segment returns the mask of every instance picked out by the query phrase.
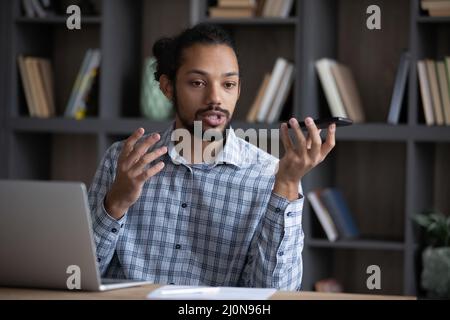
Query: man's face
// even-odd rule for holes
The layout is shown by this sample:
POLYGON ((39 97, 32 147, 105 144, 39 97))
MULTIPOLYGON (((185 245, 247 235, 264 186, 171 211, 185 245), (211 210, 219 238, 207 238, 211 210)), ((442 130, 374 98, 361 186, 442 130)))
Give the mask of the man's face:
POLYGON ((229 126, 239 95, 240 89, 239 71, 237 59, 233 49, 225 45, 218 45, 196 44, 183 50, 183 56, 181 65, 177 72, 174 96, 174 101, 176 109, 176 116, 177 128, 184 127, 194 134, 194 121, 202 121, 202 133, 209 129, 216 130, 223 134, 225 129, 229 126))

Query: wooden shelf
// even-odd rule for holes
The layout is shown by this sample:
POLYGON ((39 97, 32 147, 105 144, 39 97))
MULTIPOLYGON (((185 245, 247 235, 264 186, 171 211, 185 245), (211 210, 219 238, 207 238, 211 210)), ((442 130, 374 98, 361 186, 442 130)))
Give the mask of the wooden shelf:
POLYGON ((450 23, 450 17, 439 17, 421 16, 419 15, 417 18, 417 22, 420 23, 450 23))
POLYGON ((122 118, 101 119, 97 118, 87 118, 82 120, 78 120, 65 118, 37 119, 39 118, 19 117, 21 118, 11 118, 9 122, 11 129, 17 132, 30 132, 53 133, 101 133, 122 135, 126 135, 131 133, 139 127, 143 127, 145 130, 158 131, 164 130, 169 125, 170 121, 154 121, 142 118, 130 118, 126 119, 122 118))
MULTIPOLYGON (((172 120, 162 121, 155 121, 143 118, 87 118, 82 120, 78 120, 60 117, 56 118, 44 119, 25 117, 17 117, 9 119, 9 127, 15 131, 29 132, 58 133, 98 133, 103 132, 109 134, 127 134, 140 127, 150 130, 159 131, 163 130, 169 125, 172 120)), ((336 137, 338 141, 374 141, 405 142, 409 140, 420 142, 450 142, 450 126, 435 126, 431 127, 423 125, 412 126, 404 125, 392 125, 381 123, 368 123, 366 124, 357 124, 347 127, 338 128, 336 137)), ((250 123, 238 120, 233 120, 232 125, 233 129, 253 129, 257 130, 262 129, 270 130, 280 128, 280 122, 270 124, 262 123, 250 123)))
POLYGON ((405 246, 403 242, 388 241, 374 240, 363 239, 359 240, 338 240, 335 242, 331 242, 325 239, 306 239, 305 244, 310 247, 321 248, 327 248, 350 249, 358 249, 381 250, 387 250, 400 251, 404 250, 405 246))
POLYGON ((435 126, 417 125, 412 128, 414 135, 414 140, 422 142, 450 142, 450 126, 435 126))
POLYGON ((266 18, 262 17, 246 18, 212 18, 208 17, 204 19, 203 18, 203 22, 213 23, 217 24, 226 25, 249 25, 266 26, 287 25, 296 25, 297 21, 297 17, 279 18, 274 17, 266 18))
MULTIPOLYGON (((15 22, 21 24, 66 24, 67 17, 65 16, 48 16, 50 17, 40 18, 19 17, 15 19, 15 22)), ((101 16, 82 16, 81 19, 81 24, 101 24, 102 20, 101 16)))

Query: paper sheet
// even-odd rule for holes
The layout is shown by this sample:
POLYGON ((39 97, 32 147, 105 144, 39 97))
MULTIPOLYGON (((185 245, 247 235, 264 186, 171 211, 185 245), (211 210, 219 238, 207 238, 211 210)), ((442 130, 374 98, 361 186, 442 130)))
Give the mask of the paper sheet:
POLYGON ((231 287, 219 287, 185 286, 166 285, 151 292, 147 295, 147 299, 164 299, 187 300, 266 300, 277 291, 276 289, 270 288, 253 288, 231 287), (170 291, 177 290, 174 292, 170 291))

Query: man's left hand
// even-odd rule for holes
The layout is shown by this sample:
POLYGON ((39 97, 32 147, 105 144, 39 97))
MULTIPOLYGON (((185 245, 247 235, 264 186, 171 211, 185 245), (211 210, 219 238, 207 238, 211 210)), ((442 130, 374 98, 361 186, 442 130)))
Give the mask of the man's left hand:
POLYGON ((294 117, 289 120, 290 125, 294 132, 297 141, 295 144, 289 136, 287 123, 281 123, 281 138, 285 151, 285 155, 280 160, 273 191, 279 195, 283 196, 291 201, 298 199, 298 188, 301 178, 314 167, 321 163, 335 146, 335 137, 336 125, 332 124, 328 127, 326 140, 323 144, 320 135, 320 131, 316 126, 312 118, 308 117, 305 120, 308 131, 308 139, 304 136, 297 120, 294 117))

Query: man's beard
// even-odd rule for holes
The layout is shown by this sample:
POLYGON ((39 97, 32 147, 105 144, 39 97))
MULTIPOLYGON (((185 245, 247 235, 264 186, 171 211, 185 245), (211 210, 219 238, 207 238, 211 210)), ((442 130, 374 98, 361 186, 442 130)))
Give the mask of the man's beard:
MULTIPOLYGON (((225 143, 228 130, 231 124, 231 119, 229 111, 213 105, 211 105, 206 108, 200 109, 196 112, 194 117, 194 121, 202 121, 197 119, 198 116, 205 112, 214 110, 222 112, 226 117, 227 121, 222 131, 220 136, 225 143)), ((183 127, 188 130, 193 137, 196 134, 195 129, 194 122, 189 120, 184 117, 182 113, 179 109, 176 89, 174 87, 174 92, 173 105, 176 113, 183 127)), ((202 133, 201 131, 202 137, 202 141, 204 138, 206 129, 202 127, 202 133)), ((213 142, 215 138, 215 135, 212 135, 213 142)), ((207 129, 210 130, 221 130, 220 129, 213 129, 207 129)))

